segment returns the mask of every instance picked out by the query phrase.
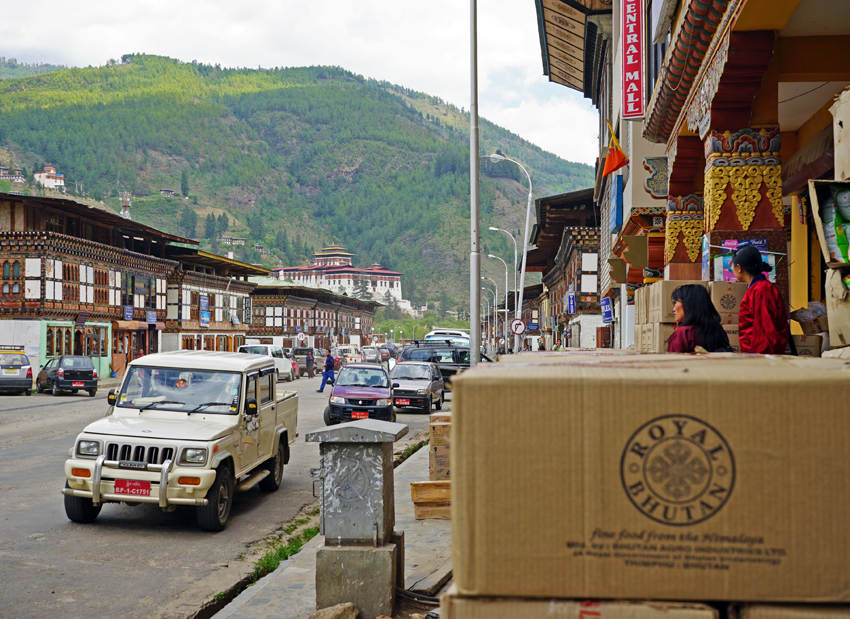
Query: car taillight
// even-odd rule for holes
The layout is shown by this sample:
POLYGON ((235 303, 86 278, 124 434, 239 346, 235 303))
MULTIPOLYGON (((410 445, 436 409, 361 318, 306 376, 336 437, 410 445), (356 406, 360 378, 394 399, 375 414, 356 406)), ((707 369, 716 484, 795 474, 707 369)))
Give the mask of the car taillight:
POLYGON ((60 367, 57 372, 57 376, 60 378, 64 378, 64 369, 60 367))
POLYGON ((27 367, 27 369, 26 378, 27 378, 31 379, 33 376, 31 367, 27 367))
POLYGON ((93 374, 93 378, 96 379, 98 378, 98 373, 97 369, 94 369, 93 374))

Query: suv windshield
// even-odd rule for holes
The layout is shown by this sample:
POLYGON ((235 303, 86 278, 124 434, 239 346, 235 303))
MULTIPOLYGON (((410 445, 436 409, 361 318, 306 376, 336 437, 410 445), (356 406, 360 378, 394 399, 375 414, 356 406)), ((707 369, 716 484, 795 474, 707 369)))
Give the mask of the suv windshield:
POLYGON ((239 347, 238 352, 243 353, 270 356, 267 350, 267 347, 259 345, 248 345, 239 347))
POLYGON ((186 412, 187 413, 205 404, 198 412, 218 414, 237 414, 241 388, 241 373, 166 368, 132 367, 118 396, 117 407, 128 408, 140 408, 186 412))
POLYGON ((424 380, 429 380, 431 376, 430 369, 427 365, 413 365, 398 364, 393 369, 390 374, 391 379, 424 380))
POLYGON ((7 365, 20 366, 29 365, 28 359, 25 355, 21 354, 11 353, 0 354, 0 365, 7 365))
POLYGON ((341 370, 336 381, 336 386, 350 386, 365 387, 388 388, 389 386, 386 373, 379 369, 360 367, 362 368, 348 368, 341 370))

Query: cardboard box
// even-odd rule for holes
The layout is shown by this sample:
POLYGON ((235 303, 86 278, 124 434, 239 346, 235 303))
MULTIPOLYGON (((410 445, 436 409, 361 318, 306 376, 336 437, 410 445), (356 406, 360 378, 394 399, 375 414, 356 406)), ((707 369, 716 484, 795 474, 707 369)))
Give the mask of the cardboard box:
POLYGON ((826 304, 828 316, 830 343, 835 348, 850 346, 850 293, 844 285, 841 271, 829 268, 826 272, 825 286, 826 304))
POLYGON ((439 446, 430 446, 429 451, 429 466, 434 469, 441 468, 448 468, 450 465, 450 445, 441 445, 439 446))
POLYGON ((724 330, 727 334, 729 340, 730 346, 736 353, 740 353, 739 330, 739 326, 737 322, 734 324, 726 324, 722 325, 724 330))
POLYGON ((850 606, 812 606, 753 604, 745 605, 730 605, 728 619, 850 619, 850 606))
POLYGON ((823 338, 821 336, 813 335, 791 335, 794 341, 798 356, 819 357, 821 356, 823 342, 823 338))
POLYGON ((741 301, 748 287, 746 283, 740 282, 714 281, 709 282, 709 294, 712 302, 718 312, 722 315, 734 315, 734 322, 738 322, 741 301))
POLYGON ((449 503, 451 500, 451 481, 426 481, 421 482, 411 482, 411 496, 413 503, 449 503))
POLYGON ((844 188, 850 188, 850 182, 846 181, 824 180, 809 180, 809 194, 811 201, 811 211, 814 222, 814 227, 816 231, 824 260, 824 261, 830 269, 839 268, 845 266, 850 266, 850 264, 835 260, 831 257, 824 230, 824 223, 821 217, 820 212, 821 204, 831 196, 831 191, 830 186, 835 185, 844 188))
POLYGON ((717 619, 719 612, 702 604, 679 604, 667 602, 591 601, 575 600, 545 600, 477 597, 471 598, 459 596, 454 586, 439 600, 442 619, 717 619))
POLYGON ((666 353, 668 341, 675 330, 676 325, 667 323, 653 323, 651 332, 648 352, 657 353, 666 353))
POLYGON ((651 352, 651 348, 653 336, 653 324, 648 323, 643 325, 642 326, 642 345, 641 352, 646 353, 651 352))
POLYGON ((827 313, 827 308, 823 303, 817 302, 809 302, 808 307, 790 312, 790 318, 798 323, 804 335, 817 335, 823 333, 828 333, 829 329, 827 313))
POLYGON ((414 515, 416 520, 429 519, 434 519, 451 520, 451 505, 448 503, 443 504, 433 503, 421 503, 419 504, 414 504, 414 515))
POLYGON ((451 423, 451 412, 440 412, 438 413, 432 413, 430 416, 429 423, 451 423))
POLYGON ((701 285, 707 287, 707 282, 696 280, 670 281, 658 281, 651 285, 649 294, 650 298, 648 323, 675 323, 675 316, 671 296, 673 291, 677 288, 684 285, 693 284, 701 285))
POLYGON ((450 468, 448 467, 429 467, 429 481, 446 481, 451 479, 450 468))
POLYGON ((648 308, 648 287, 644 287, 636 288, 635 295, 635 325, 647 324, 648 308))
POLYGON ((845 447, 850 441, 850 368, 843 360, 721 354, 580 358, 545 364, 482 364, 456 379, 452 456, 453 577, 462 596, 814 602, 848 602, 850 595, 850 466, 845 447), (513 423, 518 409, 526 412, 522 425, 513 423))
POLYGON ((430 446, 434 447, 436 446, 449 445, 451 441, 450 442, 451 423, 433 423, 429 425, 429 438, 430 446))
POLYGON ((829 109, 833 117, 834 165, 834 178, 841 180, 850 179, 850 91, 846 89, 836 97, 835 102, 829 109))

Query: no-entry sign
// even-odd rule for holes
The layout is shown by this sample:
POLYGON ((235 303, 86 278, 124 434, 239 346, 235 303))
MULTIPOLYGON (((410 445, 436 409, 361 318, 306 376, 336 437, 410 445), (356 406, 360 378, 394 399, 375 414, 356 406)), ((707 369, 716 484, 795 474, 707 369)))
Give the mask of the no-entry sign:
POLYGON ((298 341, 304 341, 306 338, 305 334, 302 332, 303 333, 298 333, 297 336, 298 341))

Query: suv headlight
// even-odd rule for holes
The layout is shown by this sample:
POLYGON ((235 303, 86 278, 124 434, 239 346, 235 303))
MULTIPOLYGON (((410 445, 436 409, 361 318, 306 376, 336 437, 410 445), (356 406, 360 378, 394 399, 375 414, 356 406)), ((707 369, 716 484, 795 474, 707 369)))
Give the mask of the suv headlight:
POLYGON ((376 406, 389 406, 390 404, 390 399, 378 399, 376 402, 376 406))
POLYGON ((183 454, 183 458, 184 462, 194 464, 201 464, 205 463, 207 450, 206 449, 190 448, 184 450, 183 454))
POLYGON ((416 391, 417 395, 422 395, 426 394, 426 390, 424 389, 420 389, 416 391))
POLYGON ((99 455, 100 445, 99 441, 81 440, 78 445, 77 454, 84 456, 90 456, 95 457, 99 455))
POLYGON ((333 396, 330 399, 330 403, 335 404, 341 404, 339 405, 345 404, 345 399, 341 397, 333 396))

